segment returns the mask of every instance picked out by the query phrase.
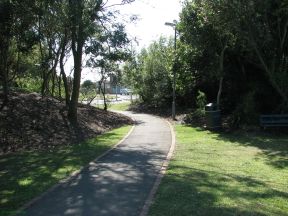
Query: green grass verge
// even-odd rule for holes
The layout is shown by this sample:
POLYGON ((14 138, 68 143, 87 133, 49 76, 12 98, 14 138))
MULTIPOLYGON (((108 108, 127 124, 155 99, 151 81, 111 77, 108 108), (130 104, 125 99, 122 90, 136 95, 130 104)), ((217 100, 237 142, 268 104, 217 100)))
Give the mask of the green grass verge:
POLYGON ((181 216, 202 215, 239 215, 243 216, 254 215, 278 215, 288 215, 288 137, 277 137, 264 135, 240 133, 227 135, 228 134, 219 134, 201 130, 201 129, 178 125, 175 127, 176 133, 177 147, 174 157, 170 163, 167 173, 164 178, 156 195, 156 199, 150 210, 150 215, 181 216))
MULTIPOLYGON (((131 103, 129 102, 125 102, 121 103, 118 103, 114 104, 110 103, 110 105, 108 102, 108 110, 120 111, 124 111, 128 110, 131 103)), ((93 105, 96 107, 100 109, 103 109, 104 107, 104 105, 102 104, 96 104, 98 105, 93 105)))
POLYGON ((75 171, 86 165, 91 161, 109 149, 120 141, 128 132, 131 128, 131 126, 125 126, 111 131, 82 143, 81 144, 57 149, 47 152, 26 152, 8 155, 0 157, 0 216, 13 215, 18 208, 33 198, 39 195, 52 186, 75 171))
POLYGON ((123 103, 111 104, 108 109, 111 110, 124 111, 128 110, 131 103, 129 102, 125 102, 123 103))

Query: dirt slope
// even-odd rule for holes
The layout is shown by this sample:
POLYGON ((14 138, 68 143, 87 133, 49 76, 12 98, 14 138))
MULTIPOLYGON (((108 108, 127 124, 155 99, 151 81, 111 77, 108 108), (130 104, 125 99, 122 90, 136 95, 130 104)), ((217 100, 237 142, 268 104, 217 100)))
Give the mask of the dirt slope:
POLYGON ((119 127, 125 124, 132 124, 132 120, 125 116, 115 113, 107 111, 107 112, 90 106, 80 105, 78 112, 78 121, 79 123, 77 127, 72 127, 72 126, 67 119, 67 112, 64 108, 64 104, 52 98, 42 98, 38 93, 17 93, 15 92, 10 94, 10 100, 8 104, 0 113, 0 154, 30 149, 48 149, 57 146, 74 144, 88 138, 95 137, 95 136, 113 128, 119 127))

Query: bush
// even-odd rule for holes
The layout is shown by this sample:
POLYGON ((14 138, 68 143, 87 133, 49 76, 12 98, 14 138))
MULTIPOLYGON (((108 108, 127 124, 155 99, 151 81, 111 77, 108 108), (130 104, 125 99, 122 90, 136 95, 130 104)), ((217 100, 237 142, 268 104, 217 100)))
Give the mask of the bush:
POLYGON ((205 93, 199 90, 198 89, 198 94, 196 98, 196 103, 197 107, 196 110, 189 114, 188 113, 184 119, 184 121, 185 123, 199 126, 203 126, 205 122, 205 106, 207 102, 205 93))
POLYGON ((196 98, 196 102, 197 108, 198 109, 204 112, 205 112, 205 106, 207 103, 207 101, 205 93, 199 90, 198 89, 198 94, 196 98))

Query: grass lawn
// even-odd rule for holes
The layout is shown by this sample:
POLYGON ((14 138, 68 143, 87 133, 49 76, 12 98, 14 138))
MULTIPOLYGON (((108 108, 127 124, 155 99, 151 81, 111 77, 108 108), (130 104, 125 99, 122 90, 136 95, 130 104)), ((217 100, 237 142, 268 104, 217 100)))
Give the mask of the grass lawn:
POLYGON ((131 103, 129 102, 125 102, 123 103, 111 104, 108 109, 111 110, 123 111, 128 110, 129 107, 131 103))
POLYGON ((276 215, 274 216, 288 215, 288 136, 284 137, 241 133, 235 134, 219 134, 185 126, 178 125, 175 127, 176 133, 177 147, 174 157, 170 163, 167 173, 163 179, 159 189, 156 195, 155 201, 150 210, 149 215, 173 216, 208 215, 239 215, 243 216, 254 215, 267 216, 276 215))
MULTIPOLYGON (((125 102, 121 103, 115 103, 111 104, 113 103, 109 104, 108 102, 108 110, 112 110, 113 112, 113 110, 118 111, 124 111, 128 110, 129 107, 131 103, 129 102, 125 102)), ((102 104, 96 104, 98 105, 93 105, 96 107, 102 109, 104 108, 104 105, 102 104)))
POLYGON ((0 215, 2 216, 11 215, 16 210, 28 201, 37 196, 58 182, 83 166, 87 165, 91 161, 116 144, 126 135, 131 128, 131 126, 127 126, 113 130, 81 144, 53 150, 49 152, 26 152, 8 155, 0 157, 0 215))
MULTIPOLYGON (((83 101, 84 102, 92 100, 90 99, 99 100, 103 100, 103 95, 101 94, 97 94, 94 92, 89 92, 88 94, 84 94, 80 92, 79 96, 79 100, 78 100, 79 102, 83 101)), ((107 101, 108 100, 112 100, 116 99, 116 95, 112 94, 107 94, 105 96, 107 101)))

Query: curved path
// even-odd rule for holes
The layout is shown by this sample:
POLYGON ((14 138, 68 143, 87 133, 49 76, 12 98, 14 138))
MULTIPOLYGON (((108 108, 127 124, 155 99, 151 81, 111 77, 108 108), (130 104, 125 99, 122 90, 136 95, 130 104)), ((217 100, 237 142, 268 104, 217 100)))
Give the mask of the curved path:
POLYGON ((84 168, 81 172, 66 183, 62 184, 54 190, 48 193, 38 200, 25 210, 23 215, 36 216, 77 216, 132 216, 140 214, 163 164, 169 151, 172 140, 170 128, 168 124, 165 120, 145 114, 134 114, 126 112, 126 114, 134 118, 137 123, 133 131, 120 145, 95 162, 90 163, 88 167, 84 168))

